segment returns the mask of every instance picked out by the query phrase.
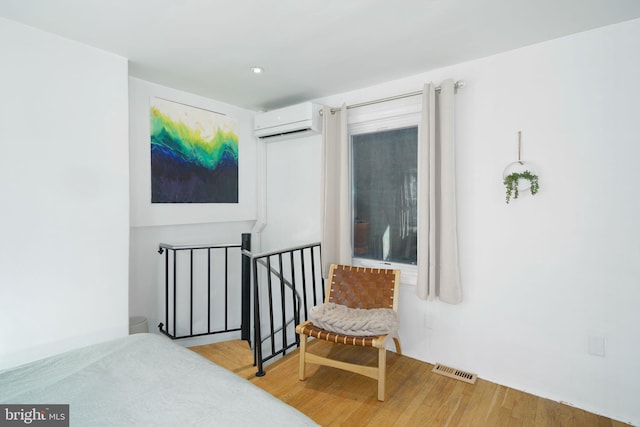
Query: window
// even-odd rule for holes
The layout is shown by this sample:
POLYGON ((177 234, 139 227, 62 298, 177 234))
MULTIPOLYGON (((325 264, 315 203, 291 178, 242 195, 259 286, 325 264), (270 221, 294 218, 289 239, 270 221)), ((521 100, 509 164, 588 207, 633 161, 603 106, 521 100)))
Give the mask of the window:
POLYGON ((418 127, 419 115, 406 115, 385 121, 377 120, 350 126, 352 196, 352 244, 354 264, 374 267, 381 264, 402 270, 403 282, 411 282, 411 277, 416 275, 417 249, 417 165, 418 127))
POLYGON ((416 264, 417 227, 417 127, 411 127, 356 135, 352 135, 353 181, 353 254, 359 257, 370 259, 411 264, 416 264))

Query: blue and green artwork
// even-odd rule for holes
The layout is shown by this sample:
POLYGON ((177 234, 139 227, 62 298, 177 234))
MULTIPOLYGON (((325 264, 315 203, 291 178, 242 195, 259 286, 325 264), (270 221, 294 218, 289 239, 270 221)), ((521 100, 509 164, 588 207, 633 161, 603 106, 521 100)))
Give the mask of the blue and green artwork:
POLYGON ((152 98, 150 109, 151 173, 151 203, 238 203, 238 140, 235 122, 222 114, 158 98, 152 98))

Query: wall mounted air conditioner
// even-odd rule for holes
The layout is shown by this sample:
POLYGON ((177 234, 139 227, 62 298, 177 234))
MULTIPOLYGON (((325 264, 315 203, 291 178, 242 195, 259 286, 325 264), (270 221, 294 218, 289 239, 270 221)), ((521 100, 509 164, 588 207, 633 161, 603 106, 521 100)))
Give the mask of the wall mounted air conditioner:
POLYGON ((284 108, 256 114, 254 125, 254 135, 261 140, 267 142, 278 141, 291 138, 297 138, 320 133, 322 129, 322 118, 320 115, 321 105, 308 102, 284 108))

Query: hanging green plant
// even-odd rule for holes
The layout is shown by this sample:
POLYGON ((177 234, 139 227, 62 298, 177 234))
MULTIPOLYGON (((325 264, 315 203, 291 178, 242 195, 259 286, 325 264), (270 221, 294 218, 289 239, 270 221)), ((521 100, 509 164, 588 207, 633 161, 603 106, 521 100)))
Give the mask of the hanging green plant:
POLYGON ((538 176, 529 171, 530 170, 526 170, 522 172, 514 172, 508 175, 504 179, 504 183, 506 187, 506 203, 508 204, 511 198, 517 199, 519 195, 518 184, 520 179, 525 179, 531 182, 530 190, 532 195, 534 195, 538 192, 539 188, 538 180, 538 176))

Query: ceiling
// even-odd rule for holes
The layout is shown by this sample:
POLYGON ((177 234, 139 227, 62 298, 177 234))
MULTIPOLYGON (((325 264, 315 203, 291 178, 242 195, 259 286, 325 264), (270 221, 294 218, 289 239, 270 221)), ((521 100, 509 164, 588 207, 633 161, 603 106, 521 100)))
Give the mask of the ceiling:
POLYGON ((349 91, 586 30, 640 17, 640 0, 326 0, 314 2, 303 0, 0 0, 0 16, 51 32, 128 58, 131 76, 253 110, 264 110, 349 91), (249 68, 257 65, 266 69, 262 75, 254 75, 249 68))

